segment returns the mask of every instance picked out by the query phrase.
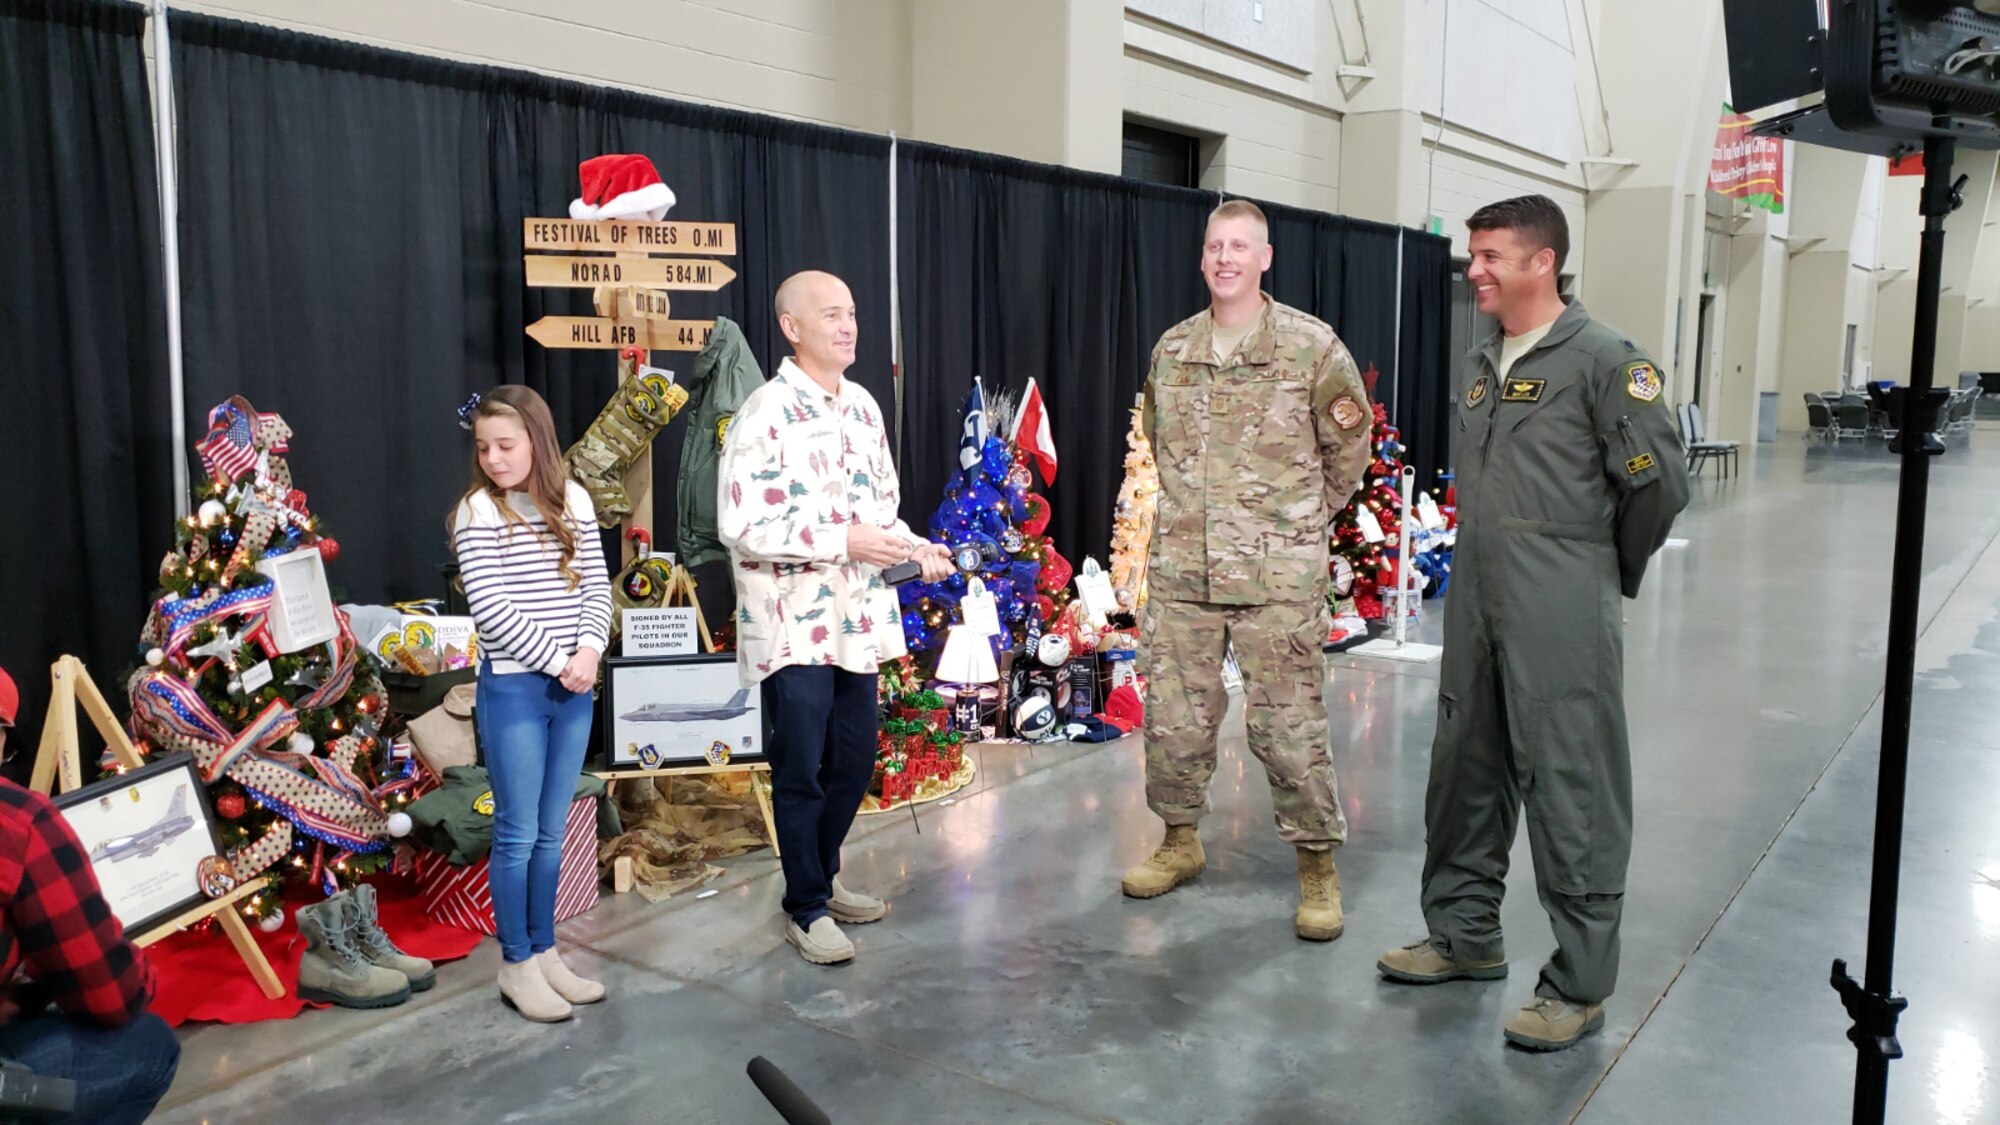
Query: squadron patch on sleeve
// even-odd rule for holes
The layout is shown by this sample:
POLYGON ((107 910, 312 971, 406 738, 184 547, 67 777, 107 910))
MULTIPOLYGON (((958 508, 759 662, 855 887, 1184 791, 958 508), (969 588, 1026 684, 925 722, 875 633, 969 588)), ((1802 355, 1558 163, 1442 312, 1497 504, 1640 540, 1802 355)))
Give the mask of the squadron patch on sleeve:
POLYGON ((1631 397, 1640 401, 1651 402, 1658 398, 1663 389, 1663 382, 1655 367, 1650 363, 1641 361, 1628 364, 1625 368, 1628 392, 1631 397))
POLYGON ((1350 430, 1360 425, 1366 413, 1360 403, 1350 396, 1341 396, 1333 401, 1330 407, 1330 414, 1339 427, 1350 430))

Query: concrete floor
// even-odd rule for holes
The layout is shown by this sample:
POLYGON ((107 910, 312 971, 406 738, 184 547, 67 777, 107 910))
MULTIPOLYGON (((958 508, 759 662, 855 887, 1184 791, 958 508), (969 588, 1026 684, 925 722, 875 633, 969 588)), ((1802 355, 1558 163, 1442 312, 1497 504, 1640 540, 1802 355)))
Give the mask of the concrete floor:
MULTIPOLYGON (((1375 957, 1422 934, 1416 896, 1437 668, 1334 657, 1328 705, 1352 840, 1339 854, 1349 923, 1338 943, 1311 946, 1292 937, 1293 859, 1273 835, 1267 787, 1232 719, 1205 829, 1211 867, 1198 883, 1152 903, 1122 899, 1117 876, 1155 843, 1136 738, 1103 748, 989 749, 980 786, 950 806, 862 820, 848 850, 847 880, 893 900, 887 921, 853 931, 861 957, 846 968, 806 966, 781 940, 776 864, 764 855, 734 861, 717 897, 660 904, 614 896, 563 929, 614 997, 558 1028, 529 1025, 502 1008, 493 990, 494 943, 442 971, 439 989, 392 1013, 310 1012, 286 1024, 189 1031, 179 1079, 158 1120, 236 1122, 315 1112, 336 1121, 776 1122, 743 1074, 751 1055, 767 1055, 842 1122, 1824 1122, 1847 1119, 1854 1056, 1827 972, 1836 955, 1862 962, 1896 465, 1882 451, 1811 446, 1791 437, 1754 450, 1735 481, 1705 480, 1629 614, 1627 660, 1638 810, 1621 983, 1602 1034, 1561 1055, 1535 1056, 1503 1046, 1500 1022, 1529 996, 1550 932, 1535 900, 1523 834, 1504 915, 1516 972, 1504 982, 1411 989, 1377 981, 1375 957)), ((2000 1119, 2000 722, 1993 714, 2000 664, 2000 427, 1989 426, 1935 464, 1896 982, 1912 1000, 1892 1078, 1891 1121, 1965 1123, 2000 1119)))

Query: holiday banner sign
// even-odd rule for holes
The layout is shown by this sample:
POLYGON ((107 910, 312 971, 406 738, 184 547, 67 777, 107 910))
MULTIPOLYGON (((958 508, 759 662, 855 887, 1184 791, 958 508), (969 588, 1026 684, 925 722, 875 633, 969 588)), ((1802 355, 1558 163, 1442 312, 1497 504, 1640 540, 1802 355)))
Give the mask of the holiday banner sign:
POLYGON ((655 222, 619 220, 579 221, 563 218, 528 218, 524 220, 524 249, 534 251, 586 251, 646 254, 687 253, 709 255, 734 255, 737 251, 735 224, 673 221, 655 222))
POLYGON ((586 288, 604 285, 642 285, 673 290, 718 291, 738 275, 724 263, 702 259, 585 257, 530 254, 523 256, 527 282, 530 286, 586 288))
POLYGON ((1709 188, 1719 194, 1777 213, 1784 212, 1784 149, 1781 140, 1751 134, 1753 119, 1724 105, 1711 162, 1709 188))
POLYGON ((706 347, 714 325, 714 320, 620 319, 596 317, 544 316, 526 329, 528 335, 546 348, 619 349, 634 347, 652 350, 699 352, 706 347))

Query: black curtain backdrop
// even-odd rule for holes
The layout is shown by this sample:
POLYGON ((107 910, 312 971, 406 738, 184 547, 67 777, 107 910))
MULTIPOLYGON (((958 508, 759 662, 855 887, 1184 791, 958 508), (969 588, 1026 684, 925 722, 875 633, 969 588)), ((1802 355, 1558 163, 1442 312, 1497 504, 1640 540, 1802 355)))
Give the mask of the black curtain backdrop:
POLYGON ((32 757, 49 699, 49 664, 63 652, 81 656, 105 694, 117 698, 119 677, 131 667, 157 563, 171 538, 170 417, 156 176, 142 45, 143 9, 127 4, 0 0, 0 240, 7 268, 0 269, 0 365, 7 397, 0 419, 0 471, 12 533, 0 537, 0 662, 22 689, 19 724, 8 742, 18 768, 32 757))
POLYGON ((1439 487, 1438 474, 1449 469, 1449 428, 1452 407, 1450 322, 1452 265, 1450 241, 1440 236, 1406 233, 1403 240, 1403 306, 1401 330, 1401 356, 1394 411, 1408 449, 1404 462, 1415 469, 1415 485, 1423 490, 1439 487))
POLYGON ((899 278, 904 381, 903 514, 912 527, 925 530, 957 461, 960 410, 976 375, 988 389, 1020 390, 1034 377, 1046 399, 1059 457, 1058 478, 1048 492, 1055 543, 1074 563, 1091 554, 1106 562, 1112 510, 1123 474, 1124 440, 1152 347, 1164 330, 1201 308, 1205 291, 1199 274, 1198 237, 1214 196, 930 145, 904 142, 897 151, 899 278))
MULTIPOLYGON (((377 602, 441 594, 446 512, 468 482, 468 442, 454 411, 472 391, 522 381, 549 397, 565 442, 590 423, 615 385, 613 352, 542 350, 522 329, 543 315, 590 313, 588 291, 525 288, 521 219, 566 214, 581 160, 608 151, 646 152, 679 198, 670 218, 738 224, 737 279, 718 294, 678 293, 676 316, 736 318, 768 372, 784 352, 768 303, 780 279, 799 268, 826 268, 849 280, 863 321, 856 377, 896 415, 890 357, 889 222, 897 223, 904 358, 901 449, 906 518, 925 526, 956 458, 957 415, 973 376, 1018 391, 1033 376, 1047 395, 1063 467, 1050 496, 1057 543, 1075 557, 1105 553, 1131 407, 1158 335, 1205 304, 1198 239, 1217 196, 921 144, 899 146, 897 214, 889 214, 889 141, 880 138, 174 12, 188 428, 198 438, 209 407, 236 392, 293 424, 295 478, 344 550, 331 575, 343 597, 377 602)), ((0 233, 18 254, 0 311, 16 379, 0 456, 38 533, 0 546, 0 576, 13 594, 0 610, 0 658, 24 685, 34 722, 54 653, 80 651, 107 684, 129 664, 157 559, 171 537, 171 457, 196 458, 171 446, 150 115, 136 6, 79 0, 0 0, 0 233)), ((1447 415, 1448 246, 1441 238, 1401 231, 1402 288, 1397 292, 1397 228, 1268 204, 1276 247, 1272 293, 1331 322, 1378 383, 1428 484, 1447 415), (1402 373, 1394 372, 1398 307, 1403 315, 1402 373)), ((656 542, 670 542, 681 423, 655 444, 656 542)), ((692 355, 656 352, 655 362, 685 373, 692 355)), ((704 601, 728 591, 721 575, 704 575, 704 601)))
MULTIPOLYGON (((589 290, 528 289, 523 281, 522 218, 566 217, 582 160, 607 152, 644 152, 678 197, 669 219, 737 223, 736 279, 719 293, 675 293, 676 318, 728 316, 742 325, 767 375, 786 352, 769 303, 780 280, 801 268, 829 269, 850 283, 862 322, 854 376, 893 412, 889 303, 887 139, 174 12, 189 406, 196 426, 211 405, 236 392, 292 424, 294 476, 344 550, 330 577, 348 598, 377 601, 440 595, 446 513, 469 482, 469 441, 454 413, 471 392, 522 381, 548 397, 565 445, 585 429, 615 388, 615 351, 542 349, 523 330, 542 315, 591 315, 589 290)), ((655 544, 671 544, 682 421, 655 440, 655 544)), ((687 375, 693 353, 654 352, 653 363, 687 375)), ((728 591, 726 575, 703 580, 703 595, 728 591)))

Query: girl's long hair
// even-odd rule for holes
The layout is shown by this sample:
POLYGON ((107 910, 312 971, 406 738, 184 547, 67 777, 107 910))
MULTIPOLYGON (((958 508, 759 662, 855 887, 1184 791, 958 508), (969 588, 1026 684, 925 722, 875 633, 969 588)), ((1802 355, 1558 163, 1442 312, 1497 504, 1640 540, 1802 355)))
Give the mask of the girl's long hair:
MULTIPOLYGON (((567 514, 567 468, 557 442, 552 416, 546 401, 535 391, 523 385, 502 385, 482 396, 470 419, 475 428, 480 418, 513 417, 521 421, 530 441, 533 463, 523 490, 529 494, 548 531, 560 548, 558 568, 574 590, 582 576, 572 567, 577 553, 577 536, 567 514)), ((471 457, 471 484, 460 504, 483 492, 492 498, 505 521, 523 528, 527 526, 501 491, 483 471, 475 441, 471 457)))

